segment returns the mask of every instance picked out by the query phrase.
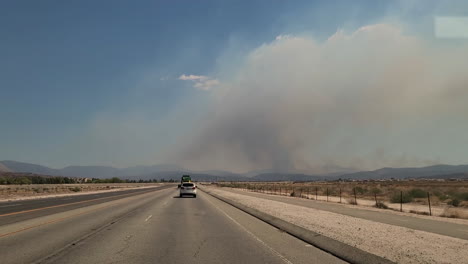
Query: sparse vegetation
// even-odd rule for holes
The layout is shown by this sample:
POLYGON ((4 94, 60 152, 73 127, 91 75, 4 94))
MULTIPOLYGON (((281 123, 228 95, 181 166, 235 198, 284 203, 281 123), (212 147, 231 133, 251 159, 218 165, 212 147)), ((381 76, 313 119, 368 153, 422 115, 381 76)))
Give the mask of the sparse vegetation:
POLYGON ((70 191, 75 192, 80 192, 81 190, 81 188, 77 187, 73 187, 75 188, 69 188, 70 191))
POLYGON ((418 214, 423 215, 430 215, 429 212, 426 212, 422 211, 424 212, 414 210, 410 210, 410 213, 418 214))
POLYGON ((374 194, 378 195, 382 193, 382 190, 378 189, 380 188, 373 187, 370 192, 372 193, 370 194, 374 194))
POLYGON ((97 184, 39 184, 23 185, 0 185, 0 199, 14 199, 22 197, 56 194, 76 193, 94 191, 104 191, 114 189, 119 189, 137 187, 147 185, 147 183, 142 184, 136 183, 124 183, 102 184, 97 184))
POLYGON ((460 204, 460 200, 459 200, 455 198, 455 199, 450 200, 448 203, 450 205, 455 206, 453 207, 458 207, 460 204))
POLYGON ((403 193, 402 195, 401 192, 396 192, 391 196, 390 201, 392 203, 409 203, 413 201, 413 197, 408 193, 404 192, 403 193))
POLYGON ((363 194, 367 193, 368 190, 360 186, 356 186, 358 187, 355 187, 356 193, 360 195, 365 195, 363 194))
POLYGON ((372 206, 378 208, 400 211, 400 202, 402 198, 404 204, 412 203, 411 207, 407 205, 403 205, 402 210, 406 212, 411 212, 421 214, 430 214, 428 198, 432 207, 432 215, 441 215, 444 207, 460 210, 453 214, 451 210, 442 214, 446 217, 455 217, 468 218, 468 181, 423 181, 415 181, 411 180, 405 181, 387 180, 389 181, 373 181, 351 182, 340 181, 330 182, 219 182, 218 186, 244 189, 249 191, 306 198, 313 200, 350 204, 356 204, 356 199, 358 205, 372 206), (420 205, 420 209, 416 208, 420 205))
POLYGON ((347 201, 348 204, 357 205, 357 203, 355 199, 353 198, 348 198, 347 201))
POLYGON ((462 193, 455 193, 454 196, 459 199, 464 201, 468 201, 468 192, 464 192, 462 193))
POLYGON ((376 208, 385 209, 389 209, 389 207, 385 204, 382 202, 377 202, 375 206, 376 208))
POLYGON ((409 196, 413 197, 414 198, 423 198, 427 197, 427 192, 423 191, 422 189, 414 188, 409 191, 409 196))
POLYGON ((439 216, 443 217, 454 218, 461 218, 461 216, 459 212, 460 211, 455 210, 447 209, 439 216))
MULTIPOLYGON (((56 176, 41 175, 30 173, 2 172, 0 172, 0 185, 19 185, 42 184, 70 184, 93 183, 137 183, 137 179, 135 180, 121 179, 117 177, 109 178, 111 179, 87 178, 64 177, 56 176)), ((155 183, 159 181, 156 179, 151 179, 147 180, 139 179, 138 183, 155 183)), ((174 182, 174 180, 172 179, 168 181, 162 179, 158 182, 174 182)))

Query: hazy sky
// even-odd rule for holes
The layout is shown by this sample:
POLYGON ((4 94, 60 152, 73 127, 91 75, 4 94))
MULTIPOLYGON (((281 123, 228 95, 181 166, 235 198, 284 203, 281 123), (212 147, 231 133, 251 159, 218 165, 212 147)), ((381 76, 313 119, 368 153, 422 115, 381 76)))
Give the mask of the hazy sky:
POLYGON ((387 166, 420 166, 437 163, 468 164, 468 40, 461 38, 442 39, 434 37, 434 17, 468 16, 468 5, 462 1, 370 1, 250 1, 13 1, 0 2, 0 160, 15 160, 59 167, 70 165, 110 165, 119 167, 165 163, 177 164, 195 169, 220 169, 242 171, 271 168, 281 171, 327 172, 340 168, 372 169, 387 166))

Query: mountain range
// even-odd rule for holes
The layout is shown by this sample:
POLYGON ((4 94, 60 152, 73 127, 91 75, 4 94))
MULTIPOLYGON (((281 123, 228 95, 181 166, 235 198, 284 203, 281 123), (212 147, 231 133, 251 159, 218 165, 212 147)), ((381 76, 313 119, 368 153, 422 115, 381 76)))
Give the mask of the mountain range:
POLYGON ((452 178, 464 178, 468 179, 468 165, 438 165, 416 168, 386 168, 370 171, 364 171, 348 173, 337 173, 321 175, 311 175, 299 173, 279 173, 267 170, 238 174, 226 171, 194 171, 188 170, 176 165, 165 164, 161 165, 145 166, 137 166, 125 168, 117 168, 106 166, 70 166, 60 169, 55 169, 40 165, 15 161, 6 160, 0 162, 0 172, 21 172, 45 175, 73 177, 100 178, 108 178, 117 177, 123 179, 141 179, 145 180, 152 179, 171 179, 178 180, 184 174, 189 174, 195 179, 202 181, 312 181, 335 180, 341 179, 362 180, 424 178, 434 179, 439 178, 443 179, 452 178))

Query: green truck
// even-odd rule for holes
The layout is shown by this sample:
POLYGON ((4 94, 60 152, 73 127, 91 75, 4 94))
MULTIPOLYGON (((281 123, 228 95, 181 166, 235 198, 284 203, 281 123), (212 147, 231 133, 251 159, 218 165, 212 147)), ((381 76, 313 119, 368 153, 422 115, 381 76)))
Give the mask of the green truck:
POLYGON ((183 183, 189 182, 192 182, 190 175, 183 175, 181 179, 181 182, 178 186, 179 189, 180 187, 183 183))

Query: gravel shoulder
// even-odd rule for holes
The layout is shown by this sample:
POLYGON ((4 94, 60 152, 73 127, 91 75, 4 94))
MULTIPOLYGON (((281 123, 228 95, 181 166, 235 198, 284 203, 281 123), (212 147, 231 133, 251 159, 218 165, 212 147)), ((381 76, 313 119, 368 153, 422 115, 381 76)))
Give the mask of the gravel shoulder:
MULTIPOLYGON (((337 206, 353 210, 368 211, 378 212, 384 214, 404 216, 416 218, 436 221, 449 223, 460 224, 468 226, 468 219, 455 218, 443 217, 436 215, 427 215, 411 213, 406 211, 401 212, 398 210, 393 210, 383 209, 377 208, 371 204, 360 204, 356 205, 345 203, 341 203, 332 201, 328 202, 322 199, 316 200, 312 198, 311 200, 316 204, 319 204, 323 206, 337 206)), ((224 187, 222 189, 232 192, 247 195, 261 197, 263 196, 267 199, 274 199, 278 198, 292 201, 309 201, 306 199, 302 199, 298 197, 294 197, 281 195, 269 194, 254 192, 245 191, 240 189, 224 187)), ((460 208, 452 208, 457 210, 460 208)))
POLYGON ((239 194, 213 187, 204 187, 210 191, 222 196, 289 222, 360 249, 391 260, 398 263, 468 263, 468 256, 466 252, 468 241, 460 239, 431 233, 387 224, 379 223, 363 219, 315 209, 239 194))

